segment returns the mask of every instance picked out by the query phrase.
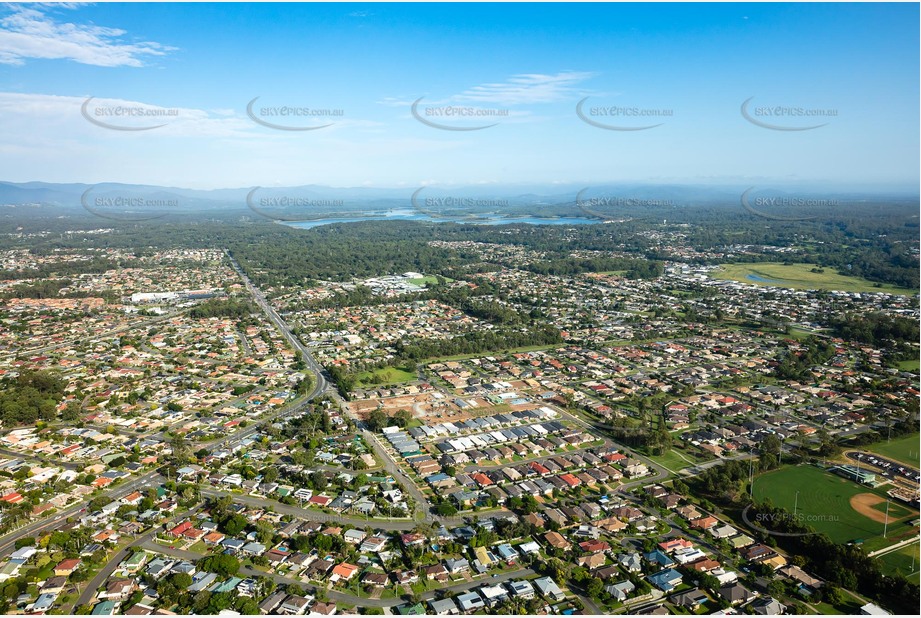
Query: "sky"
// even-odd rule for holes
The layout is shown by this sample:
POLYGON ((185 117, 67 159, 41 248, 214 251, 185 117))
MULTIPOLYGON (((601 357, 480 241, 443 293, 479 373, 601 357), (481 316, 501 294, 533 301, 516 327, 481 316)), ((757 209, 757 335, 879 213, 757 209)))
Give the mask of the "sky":
POLYGON ((811 183, 831 187, 918 188, 919 180, 919 5, 915 4, 139 4, 0 5, 0 181, 117 182, 196 188, 308 185, 398 187, 543 183, 811 183))

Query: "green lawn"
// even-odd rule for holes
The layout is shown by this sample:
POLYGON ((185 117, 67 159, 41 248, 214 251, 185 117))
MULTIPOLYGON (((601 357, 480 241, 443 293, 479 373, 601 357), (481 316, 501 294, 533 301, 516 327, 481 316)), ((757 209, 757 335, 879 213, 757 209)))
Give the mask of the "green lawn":
POLYGON ((863 278, 838 274, 835 268, 827 267, 820 273, 810 270, 819 267, 814 264, 787 264, 772 262, 762 263, 726 264, 713 273, 715 278, 737 281, 751 284, 781 287, 796 289, 813 289, 852 292, 885 292, 909 296, 918 294, 917 290, 897 287, 889 284, 876 284, 863 278))
POLYGON ((902 506, 894 501, 890 501, 888 508, 886 503, 884 502, 874 505, 872 508, 884 514, 888 512, 890 518, 903 519, 914 512, 906 506, 902 506))
POLYGON ((897 364, 899 369, 906 371, 918 372, 921 365, 921 361, 916 359, 912 360, 902 361, 897 364))
MULTIPOLYGON (((874 489, 862 486, 813 466, 788 466, 755 478, 753 490, 755 499, 759 501, 770 499, 774 505, 783 507, 792 513, 796 501, 797 515, 804 523, 825 534, 834 542, 844 543, 860 538, 867 540, 873 539, 873 545, 883 547, 895 541, 897 537, 908 531, 905 520, 917 517, 916 513, 900 506, 902 518, 894 517, 891 509, 887 540, 881 537, 884 527, 883 523, 874 521, 852 509, 849 502, 851 497, 864 493, 872 493, 886 498, 885 489, 874 489)), ((763 527, 770 529, 770 524, 762 522, 763 527)))
POLYGON ((893 552, 876 557, 882 565, 884 573, 890 575, 900 574, 904 576, 912 583, 919 585, 919 569, 921 569, 921 556, 919 556, 919 549, 921 545, 914 543, 893 552))
POLYGON ((356 386, 360 388, 366 388, 370 386, 380 386, 399 383, 409 382, 416 379, 416 374, 400 368, 392 367, 388 367, 371 371, 360 372, 356 376, 356 386))
POLYGON ((861 449, 907 464, 915 468, 921 467, 921 446, 919 446, 919 434, 911 434, 911 435, 889 441, 884 441, 865 447, 860 447, 861 449))
POLYGON ((673 448, 662 455, 652 456, 647 456, 653 461, 661 465, 674 472, 690 466, 696 465, 696 459, 688 454, 682 453, 689 461, 683 458, 673 448))
POLYGON ((843 606, 840 607, 831 605, 825 602, 814 605, 818 609, 819 609, 822 615, 859 615, 861 604, 851 597, 847 596, 843 606))
POLYGON ((791 327, 789 331, 788 336, 794 339, 801 340, 805 339, 814 334, 813 332, 810 332, 800 328, 791 327))

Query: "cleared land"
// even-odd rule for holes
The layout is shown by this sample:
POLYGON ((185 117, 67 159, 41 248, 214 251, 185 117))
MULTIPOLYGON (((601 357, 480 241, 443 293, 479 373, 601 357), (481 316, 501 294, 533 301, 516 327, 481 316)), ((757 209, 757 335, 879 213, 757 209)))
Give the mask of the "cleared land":
POLYGON ((911 466, 917 469, 921 466, 921 442, 919 442, 919 434, 913 434, 904 437, 892 440, 888 442, 884 441, 871 445, 859 448, 882 456, 911 466))
POLYGON ((356 377, 357 387, 364 388, 381 385, 410 382, 417 378, 416 374, 399 368, 391 367, 383 368, 359 373, 356 377))
MULTIPOLYGON (((434 275, 427 275, 422 277, 409 279, 408 282, 412 284, 421 286, 423 285, 436 284, 438 281, 438 277, 434 275)), ((454 281, 452 278, 442 277, 445 281, 449 283, 454 281)))
POLYGON ((902 505, 891 504, 887 539, 882 538, 885 514, 873 506, 882 503, 885 511, 885 488, 873 489, 858 484, 813 466, 791 466, 764 474, 755 480, 753 491, 755 499, 759 501, 770 499, 773 504, 792 512, 796 503, 796 513, 803 523, 826 535, 835 542, 844 543, 860 539, 880 538, 871 544, 876 548, 883 547, 902 539, 909 534, 917 534, 917 528, 908 527, 907 522, 916 517, 917 513, 902 505), (852 500, 856 497, 862 512, 855 510, 852 500), (868 496, 879 499, 873 501, 868 496))
POLYGON ((824 272, 812 272, 813 268, 821 268, 814 264, 786 264, 773 262, 763 263, 728 264, 713 273, 714 278, 730 280, 751 284, 799 289, 812 289, 851 292, 884 292, 905 295, 917 295, 917 290, 901 288, 887 284, 877 284, 862 278, 838 274, 834 268, 823 268, 824 272))

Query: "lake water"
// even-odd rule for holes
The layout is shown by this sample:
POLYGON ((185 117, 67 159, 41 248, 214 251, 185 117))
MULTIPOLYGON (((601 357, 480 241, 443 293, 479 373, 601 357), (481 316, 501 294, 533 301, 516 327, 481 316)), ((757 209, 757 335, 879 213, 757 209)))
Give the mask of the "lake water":
POLYGON ((399 220, 433 222, 449 222, 480 225, 499 225, 519 223, 538 225, 584 225, 601 223, 599 219, 583 217, 565 217, 553 218, 531 217, 509 217, 496 214, 483 214, 474 219, 448 216, 436 217, 410 209, 402 209, 376 213, 363 213, 353 217, 320 219, 290 222, 281 222, 287 225, 303 229, 307 229, 329 224, 365 221, 388 221, 399 220))

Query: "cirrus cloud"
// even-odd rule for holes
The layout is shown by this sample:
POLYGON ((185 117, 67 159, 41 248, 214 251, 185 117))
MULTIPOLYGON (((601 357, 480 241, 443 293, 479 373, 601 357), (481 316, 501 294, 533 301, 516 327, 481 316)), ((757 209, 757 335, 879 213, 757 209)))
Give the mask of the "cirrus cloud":
POLYGON ((471 88, 456 96, 455 100, 462 101, 498 103, 508 105, 544 103, 551 103, 566 99, 578 93, 577 85, 595 76, 592 72, 567 71, 554 74, 523 74, 515 75, 503 82, 482 84, 471 88))
MULTIPOLYGON (((44 10, 50 8, 42 5, 13 6, 10 14, 0 18, 0 64, 23 65, 27 59, 68 60, 83 64, 107 67, 144 67, 144 57, 162 56, 176 48, 153 42, 129 42, 123 39, 127 33, 122 29, 58 21, 44 10)), ((73 5, 60 5, 56 8, 73 8, 73 5)))

